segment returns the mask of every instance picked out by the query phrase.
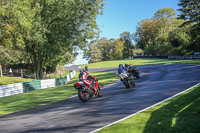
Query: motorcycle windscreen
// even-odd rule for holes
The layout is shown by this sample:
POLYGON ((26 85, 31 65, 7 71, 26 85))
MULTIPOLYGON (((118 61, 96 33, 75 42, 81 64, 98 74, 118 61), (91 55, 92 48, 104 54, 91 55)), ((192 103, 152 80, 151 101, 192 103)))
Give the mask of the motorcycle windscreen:
POLYGON ((121 79, 123 79, 127 77, 128 77, 126 73, 122 73, 119 75, 121 79))

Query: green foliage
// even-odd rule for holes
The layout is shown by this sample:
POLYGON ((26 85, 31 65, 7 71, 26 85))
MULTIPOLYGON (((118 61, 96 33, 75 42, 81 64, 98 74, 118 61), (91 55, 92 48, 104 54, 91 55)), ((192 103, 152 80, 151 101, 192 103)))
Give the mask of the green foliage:
POLYGON ((112 39, 102 38, 99 40, 95 40, 91 41, 89 45, 88 46, 88 50, 87 48, 84 52, 84 57, 89 60, 90 63, 94 63, 97 62, 110 60, 117 59, 121 59, 123 57, 123 53, 124 45, 123 41, 119 39, 112 39))
POLYGON ((134 56, 138 56, 139 55, 140 56, 144 54, 144 51, 141 49, 136 47, 135 43, 134 46, 135 48, 133 50, 133 54, 134 56))
POLYGON ((187 33, 188 28, 178 28, 177 26, 177 28, 170 32, 169 33, 168 39, 170 43, 173 47, 172 47, 174 51, 175 52, 171 52, 172 54, 181 55, 187 54, 187 51, 184 50, 187 50, 191 41, 191 39, 189 35, 187 33))
POLYGON ((190 31, 190 37, 192 38, 191 41, 189 49, 194 52, 196 51, 200 52, 200 44, 199 46, 200 38, 200 20, 199 22, 200 18, 200 0, 179 0, 179 6, 181 6, 182 7, 178 10, 182 12, 181 13, 179 17, 181 19, 187 20, 180 26, 182 27, 188 25, 190 25, 191 26, 190 31))
POLYGON ((179 4, 177 4, 183 8, 179 9, 180 12, 181 10, 181 13, 179 17, 179 18, 187 20, 183 25, 191 23, 194 23, 194 27, 197 28, 199 28, 200 24, 199 20, 200 14, 200 0, 179 0, 179 4))
POLYGON ((170 19, 176 16, 177 13, 173 10, 175 9, 169 8, 164 8, 157 10, 158 11, 154 14, 154 18, 158 18, 161 19, 159 18, 164 19, 170 19))
MULTIPOLYGON (((86 49, 84 53, 84 57, 89 60, 90 63, 93 63, 103 61, 120 59, 124 58, 128 58, 133 57, 133 56, 137 50, 136 46, 132 44, 132 38, 133 38, 130 32, 124 32, 120 34, 120 38, 116 39, 113 38, 108 40, 107 38, 102 38, 99 40, 95 40, 91 41, 89 45, 88 44, 88 49, 86 49)), ((140 52, 142 52, 141 49, 140 52)))
POLYGON ((100 46, 98 44, 98 40, 93 40, 93 42, 92 40, 88 46, 88 50, 87 48, 84 52, 84 57, 88 60, 90 61, 88 62, 94 63, 92 62, 97 62, 102 61, 102 55, 100 46))
POLYGON ((34 79, 27 79, 16 77, 0 77, 0 85, 4 85, 17 83, 24 82, 32 81, 34 79))
POLYGON ((124 58, 128 58, 133 56, 132 49, 133 49, 132 38, 132 34, 131 36, 130 32, 124 32, 120 34, 120 38, 124 44, 123 51, 123 56, 124 58))
POLYGON ((114 44, 113 55, 113 59, 122 59, 123 55, 124 44, 123 43, 120 39, 116 39, 113 43, 114 44))
POLYGON ((146 19, 144 20, 143 20, 139 23, 138 24, 135 35, 134 34, 134 39, 137 44, 137 47, 144 49, 145 48, 149 45, 150 45, 154 42, 156 42, 158 37, 157 38, 155 37, 160 35, 159 33, 162 22, 158 19, 146 19))
POLYGON ((190 54, 194 51, 191 50, 191 38, 189 34, 189 30, 191 27, 190 25, 185 27, 178 27, 181 25, 186 21, 179 19, 176 18, 176 13, 173 9, 169 8, 162 8, 164 9, 160 9, 153 15, 155 16, 151 19, 147 19, 143 20, 138 24, 136 34, 135 32, 134 39, 137 45, 137 47, 141 48, 144 50, 144 54, 159 55, 163 56, 174 55, 185 55, 190 54))
POLYGON ((97 0, 93 1, 89 0, 48 0, 34 0, 36 1, 29 0, 25 1, 17 0, 11 0, 13 1, 8 1, 0 5, 1 31, 2 35, 0 37, 1 42, 3 42, 6 47, 10 47, 16 50, 24 51, 31 60, 35 73, 37 79, 41 79, 43 76, 43 69, 46 69, 46 66, 57 65, 55 64, 69 62, 71 58, 65 57, 70 55, 72 57, 74 56, 73 51, 75 51, 77 47, 83 48, 87 42, 87 39, 91 39, 97 35, 98 28, 96 22, 96 16, 102 12, 103 5, 102 0, 97 0))
POLYGON ((113 45, 114 47, 113 42, 113 40, 112 39, 108 40, 105 38, 101 38, 98 42, 99 47, 101 51, 102 60, 104 61, 108 60, 112 60, 113 58, 113 54, 112 56, 113 50, 113 45))

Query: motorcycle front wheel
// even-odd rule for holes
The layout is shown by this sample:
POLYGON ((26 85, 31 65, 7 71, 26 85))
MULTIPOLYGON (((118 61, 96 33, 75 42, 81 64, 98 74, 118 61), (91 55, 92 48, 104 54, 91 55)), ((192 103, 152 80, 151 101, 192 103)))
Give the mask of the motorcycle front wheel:
POLYGON ((126 79, 124 79, 123 82, 126 87, 126 88, 130 88, 131 87, 129 81, 126 79))
POLYGON ((90 94, 85 92, 81 89, 78 90, 78 95, 79 99, 83 102, 87 102, 88 101, 90 96, 88 95, 90 94))

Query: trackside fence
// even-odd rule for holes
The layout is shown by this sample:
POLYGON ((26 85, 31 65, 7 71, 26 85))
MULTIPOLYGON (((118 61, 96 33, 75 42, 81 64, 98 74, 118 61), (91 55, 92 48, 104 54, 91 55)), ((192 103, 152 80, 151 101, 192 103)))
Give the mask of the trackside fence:
POLYGON ((39 80, 27 82, 13 84, 5 85, 1 85, 0 88, 0 97, 4 97, 13 95, 23 93, 29 92, 35 90, 49 88, 62 85, 67 84, 67 82, 71 80, 76 74, 75 70, 74 72, 73 70, 70 74, 64 77, 53 79, 39 80))
POLYGON ((133 58, 155 58, 168 59, 183 60, 191 60, 200 59, 200 55, 192 55, 178 56, 155 56, 149 55, 145 55, 143 56, 133 56, 133 58))

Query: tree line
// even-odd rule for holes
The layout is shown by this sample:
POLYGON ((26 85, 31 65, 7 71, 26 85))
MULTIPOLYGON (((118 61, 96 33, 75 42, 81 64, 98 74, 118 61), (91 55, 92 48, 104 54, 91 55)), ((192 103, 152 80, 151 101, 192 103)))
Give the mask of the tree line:
POLYGON ((138 53, 145 54, 149 54, 155 56, 181 55, 187 55, 194 54, 194 52, 200 52, 200 0, 179 0, 180 11, 180 15, 177 16, 177 12, 170 8, 166 8, 160 9, 156 11, 152 18, 145 19, 139 22, 136 28, 136 32, 131 34, 130 32, 125 32, 121 33, 119 39, 113 39, 115 38, 109 39, 103 38, 91 41, 88 47, 85 51, 85 58, 89 59, 90 62, 95 62, 109 60, 126 58, 130 58, 138 53))
POLYGON ((157 55, 170 55, 174 54, 179 55, 187 55, 200 50, 200 22, 199 24, 200 16, 200 0, 179 0, 180 11, 181 13, 177 18, 175 10, 169 8, 161 9, 156 12, 152 18, 146 19, 138 23, 136 33, 125 32, 121 33, 118 39, 106 39, 108 38, 95 39, 88 44, 88 41, 98 37, 99 30, 96 21, 97 14, 102 14, 103 10, 104 2, 103 0, 26 0, 0 0, 0 73, 2 76, 1 66, 9 64, 20 64, 27 65, 29 69, 33 71, 36 79, 43 79, 43 71, 54 70, 58 64, 66 64, 72 62, 75 58, 77 54, 77 49, 81 48, 85 51, 84 56, 92 62, 125 58, 129 58, 138 53, 157 55))
POLYGON ((77 48, 82 48, 86 46, 88 39, 93 39, 96 35, 97 37, 98 29, 96 22, 96 16, 102 13, 103 5, 104 5, 103 0, 1 0, 0 3, 0 70, 2 65, 17 63, 30 64, 32 68, 37 79, 43 79, 43 72, 49 69, 55 69, 58 64, 66 64, 73 61, 75 59, 77 48))
POLYGON ((90 63, 92 63, 102 61, 113 60, 125 58, 129 58, 136 54, 135 52, 142 52, 142 50, 137 48, 136 49, 136 45, 133 45, 132 42, 132 35, 129 33, 131 32, 125 32, 121 33, 119 38, 117 39, 112 38, 110 39, 103 37, 101 39, 91 40, 88 46, 84 51, 84 58, 88 59, 90 63))

